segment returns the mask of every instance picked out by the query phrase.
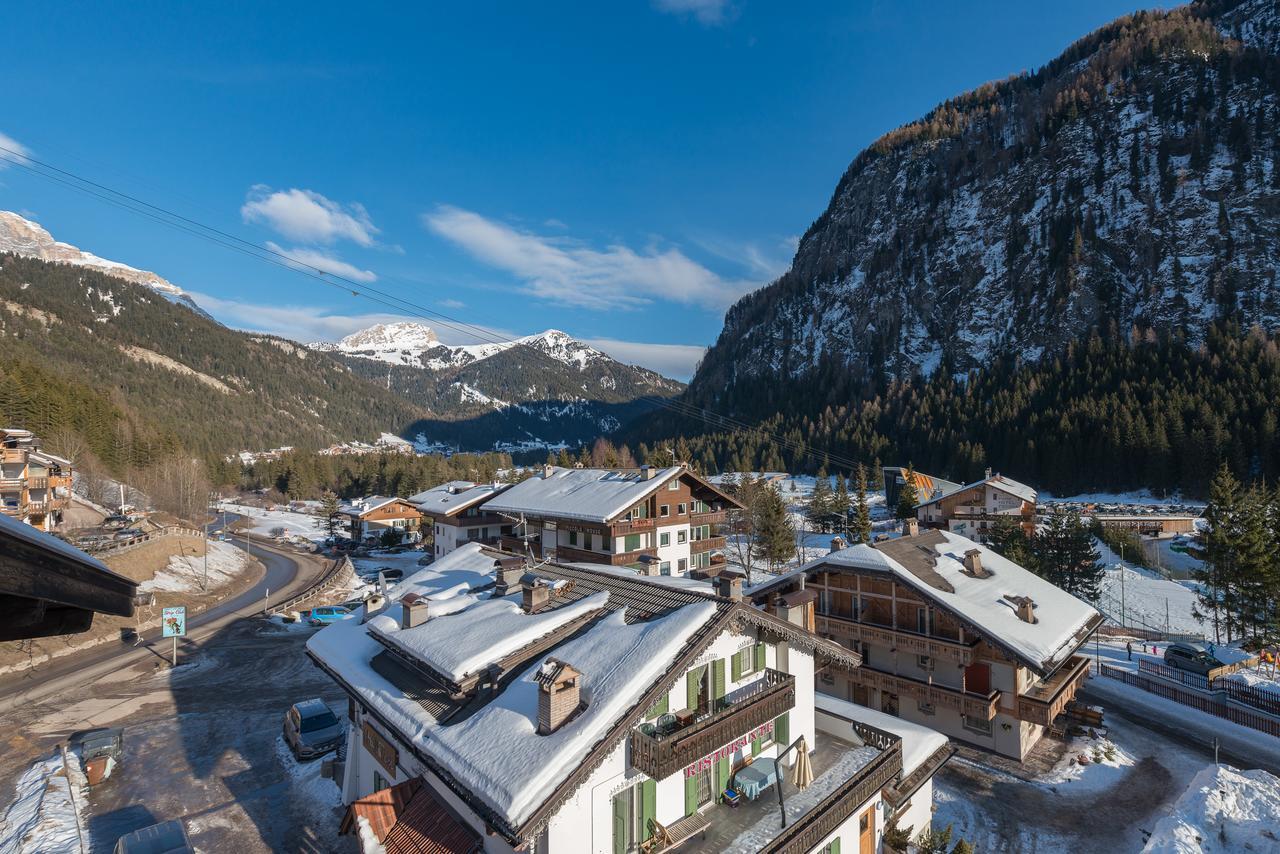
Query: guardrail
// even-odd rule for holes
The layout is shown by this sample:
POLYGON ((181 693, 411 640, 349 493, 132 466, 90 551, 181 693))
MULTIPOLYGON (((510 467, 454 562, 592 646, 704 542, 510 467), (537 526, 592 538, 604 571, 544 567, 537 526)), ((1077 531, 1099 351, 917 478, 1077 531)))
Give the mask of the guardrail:
POLYGON ((1262 732, 1280 738, 1280 720, 1261 713, 1252 712, 1224 702, 1217 697, 1196 693, 1180 685, 1103 663, 1100 667, 1101 675, 1138 687, 1150 693, 1262 732))
POLYGON ((269 616, 286 611, 292 610, 299 604, 337 586, 336 581, 346 571, 354 574, 354 567, 349 557, 344 556, 340 559, 335 560, 333 565, 314 583, 298 594, 273 606, 269 606, 263 609, 264 616, 269 616))
POLYGON ((202 530, 189 528, 181 526, 166 526, 155 531, 123 540, 114 540, 107 542, 82 546, 76 545, 84 551, 95 554, 110 552, 118 554, 132 547, 157 539, 169 536, 190 536, 203 538, 205 534, 202 530))

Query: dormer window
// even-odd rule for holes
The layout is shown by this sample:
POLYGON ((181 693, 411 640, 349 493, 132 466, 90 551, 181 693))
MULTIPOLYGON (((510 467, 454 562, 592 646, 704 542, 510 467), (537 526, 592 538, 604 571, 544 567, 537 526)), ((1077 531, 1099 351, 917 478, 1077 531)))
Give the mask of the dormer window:
POLYGON ((673 478, 668 484, 668 491, 677 491, 680 485, 678 478, 673 478))

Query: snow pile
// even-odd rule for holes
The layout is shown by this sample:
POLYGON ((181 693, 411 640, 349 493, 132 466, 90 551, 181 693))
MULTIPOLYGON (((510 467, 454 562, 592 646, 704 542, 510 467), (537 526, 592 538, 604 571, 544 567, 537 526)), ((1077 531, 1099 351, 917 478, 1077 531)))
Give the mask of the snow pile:
POLYGON ((51 756, 32 765, 17 782, 15 799, 6 812, 0 827, 0 854, 59 854, 82 850, 83 817, 80 812, 84 807, 86 795, 83 776, 75 766, 65 772, 61 751, 55 751, 51 756))
POLYGON ((1111 787, 1121 781, 1130 767, 1136 764, 1136 758, 1107 738, 1076 737, 1072 739, 1068 751, 1053 768, 1038 778, 1040 782, 1058 791, 1057 787, 1069 784, 1071 792, 1111 787))
POLYGON ((286 510, 271 510, 228 502, 220 502, 219 509, 247 517, 252 535, 265 537, 272 536, 277 529, 283 528, 286 536, 297 536, 319 542, 328 536, 326 522, 323 518, 286 510))
MULTIPOLYGON (((785 794, 785 810, 788 823, 793 823, 816 806, 833 791, 877 757, 881 751, 873 747, 861 747, 848 751, 806 789, 802 791, 791 791, 785 794)), ((769 810, 767 814, 737 836, 724 851, 728 854, 752 854, 761 850, 782 831, 777 811, 769 810)), ((789 776, 787 782, 779 784, 790 786, 789 776)))
POLYGON ((455 681, 459 681, 580 617, 606 607, 609 593, 602 591, 575 602, 540 614, 526 614, 520 604, 521 596, 517 594, 499 599, 480 600, 473 596, 458 596, 444 599, 438 606, 434 599, 428 608, 428 621, 411 629, 400 629, 398 620, 384 614, 368 621, 370 631, 455 681), (444 607, 450 612, 437 617, 432 616, 432 608, 444 607))
POLYGON ((1248 851, 1261 852, 1280 852, 1280 778, 1262 770, 1241 771, 1230 766, 1208 766, 1196 775, 1189 788, 1174 805, 1170 814, 1158 821, 1143 854, 1189 854, 1248 851))
POLYGON ((167 566, 157 572, 153 578, 141 583, 138 588, 138 592, 189 592, 216 588, 230 582, 248 566, 248 556, 240 549, 228 542, 207 540, 207 584, 205 571, 206 561, 203 554, 171 556, 167 566))
POLYGON ((385 854, 385 848, 377 838, 367 818, 362 815, 357 817, 357 832, 363 854, 385 854))

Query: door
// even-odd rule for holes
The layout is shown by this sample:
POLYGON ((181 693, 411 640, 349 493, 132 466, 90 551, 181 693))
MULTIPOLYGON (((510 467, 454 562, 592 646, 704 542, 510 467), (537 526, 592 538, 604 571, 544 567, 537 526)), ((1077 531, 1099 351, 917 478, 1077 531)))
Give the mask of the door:
POLYGON ((875 826, 874 806, 862 814, 859 819, 859 854, 874 854, 875 850, 874 846, 875 826))
POLYGON ((868 706, 868 690, 867 686, 858 684, 850 684, 850 700, 857 705, 868 706))
POLYGON ((964 672, 965 691, 985 696, 990 693, 990 664, 978 662, 965 667, 964 672))
POLYGON ((881 691, 881 711, 889 715, 897 716, 899 712, 899 698, 897 694, 885 691, 881 691))

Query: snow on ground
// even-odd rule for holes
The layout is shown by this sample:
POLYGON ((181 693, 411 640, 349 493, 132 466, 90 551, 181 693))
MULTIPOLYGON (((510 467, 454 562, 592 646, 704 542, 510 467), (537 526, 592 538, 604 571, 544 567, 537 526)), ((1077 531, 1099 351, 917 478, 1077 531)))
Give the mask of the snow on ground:
POLYGON ((1118 493, 1104 492, 1087 493, 1069 496, 1058 496, 1046 491, 1038 492, 1038 503, 1081 503, 1104 504, 1122 504, 1203 507, 1203 503, 1184 499, 1176 492, 1167 496, 1158 496, 1145 489, 1118 493))
POLYGON ((1102 542, 1094 541, 1106 570, 1098 606, 1114 621, 1124 620, 1128 626, 1175 633, 1204 634, 1206 627, 1192 613, 1196 598, 1195 590, 1189 585, 1166 579, 1152 571, 1123 561, 1102 542))
POLYGON ((366 557, 352 557, 352 563, 358 575, 374 575, 378 571, 387 567, 401 570, 406 578, 419 571, 423 566, 418 561, 427 556, 426 552, 418 550, 410 550, 398 553, 393 553, 382 551, 373 551, 366 557))
MULTIPOLYGON (((835 762, 827 771, 815 778, 812 784, 806 790, 785 794, 785 810, 788 821, 792 822, 812 809, 840 785, 879 755, 879 749, 871 747, 860 747, 848 751, 835 762)), ((771 811, 753 825, 739 834, 725 850, 729 854, 743 854, 759 851, 778 835, 781 829, 778 814, 771 811)), ((784 768, 781 773, 789 775, 790 771, 784 768)))
MULTIPOLYGON (((275 756, 288 774, 295 802, 305 804, 311 819, 310 826, 316 839, 337 839, 341 813, 341 791, 335 781, 321 776, 323 759, 319 759, 308 762, 300 762, 294 758, 282 736, 275 739, 275 756)), ((338 714, 339 719, 343 719, 343 714, 338 714)))
POLYGON ((52 755, 33 764, 18 781, 15 799, 6 812, 0 827, 0 854, 61 854, 65 852, 82 851, 83 816, 86 794, 83 777, 78 768, 72 767, 65 775, 61 751, 55 751, 52 755))
POLYGON ((1056 791, 1078 791, 1106 788, 1119 783, 1136 760, 1134 756, 1105 736, 1092 737, 1085 735, 1072 738, 1068 751, 1055 766, 1039 778, 1038 782, 1051 787, 1056 791))
POLYGON ((1198 774, 1167 815, 1156 824, 1151 837, 1143 850, 1144 854, 1215 854, 1219 852, 1280 852, 1280 778, 1261 770, 1241 771, 1228 765, 1210 765, 1198 774))
POLYGON ((180 592, 197 591, 219 587, 230 582, 248 566, 248 557, 242 550, 227 542, 208 540, 207 573, 207 584, 205 575, 206 563, 204 555, 171 555, 168 565, 157 572, 153 578, 141 583, 138 588, 138 592, 180 592))
POLYGON ((1234 681, 1238 681, 1256 688, 1280 694, 1280 667, 1274 674, 1270 672, 1266 664, 1256 669, 1244 669, 1231 674, 1228 678, 1234 681))
POLYGON ((308 514, 285 510, 271 510, 228 502, 220 502, 219 509, 247 517, 254 535, 271 537, 276 529, 283 528, 287 536, 297 536, 317 542, 324 540, 328 535, 324 520, 308 514))

